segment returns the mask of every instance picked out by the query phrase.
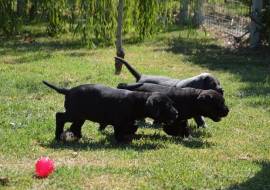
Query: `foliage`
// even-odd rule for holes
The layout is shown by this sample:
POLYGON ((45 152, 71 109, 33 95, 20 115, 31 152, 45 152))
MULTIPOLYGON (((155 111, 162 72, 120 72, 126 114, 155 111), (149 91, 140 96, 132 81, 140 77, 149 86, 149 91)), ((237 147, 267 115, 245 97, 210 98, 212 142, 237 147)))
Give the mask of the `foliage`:
POLYGON ((241 0, 239 1, 249 6, 251 5, 252 1, 253 0, 241 0))
MULTIPOLYGON (((117 10, 118 0, 46 0, 28 0, 27 9, 25 12, 29 15, 23 15, 25 21, 32 20, 37 16, 47 23, 47 32, 50 36, 54 36, 68 30, 75 35, 79 35, 81 37, 81 41, 91 47, 113 44, 115 40, 115 35, 117 23, 117 10)), ((169 24, 173 22, 173 11, 175 11, 175 2, 179 3, 178 1, 172 0, 125 0, 124 13, 124 21, 123 30, 124 34, 133 34, 136 32, 135 37, 137 37, 141 40, 165 29, 169 24)), ((18 29, 18 18, 16 15, 16 0, 7 1, 1 0, 1 10, 9 10, 7 11, 1 11, 0 25, 3 32, 9 35, 13 35, 18 29)))
POLYGON ((52 0, 47 0, 43 2, 44 10, 44 12, 47 18, 48 24, 47 31, 50 36, 53 36, 63 31, 65 22, 64 17, 66 5, 66 0, 56 0, 58 1, 52 0))
POLYGON ((75 29, 73 33, 78 34, 82 37, 82 41, 89 46, 95 46, 99 44, 112 44, 115 38, 116 22, 116 17, 117 7, 116 0, 80 0, 79 5, 80 3, 78 18, 74 20, 75 29))
POLYGON ((0 0, 0 33, 2 32, 4 35, 9 36, 15 35, 19 30, 20 24, 21 24, 20 19, 17 15, 16 10, 16 0, 0 0))
POLYGON ((269 44, 270 42, 270 1, 265 1, 265 6, 263 10, 262 19, 263 29, 262 34, 263 32, 263 38, 262 40, 269 44))
POLYGON ((142 0, 138 0, 137 2, 136 0, 135 10, 137 13, 134 22, 140 39, 145 39, 143 38, 148 37, 155 33, 156 33, 164 28, 170 23, 172 22, 173 18, 173 1, 169 0, 147 0, 149 1, 142 0))

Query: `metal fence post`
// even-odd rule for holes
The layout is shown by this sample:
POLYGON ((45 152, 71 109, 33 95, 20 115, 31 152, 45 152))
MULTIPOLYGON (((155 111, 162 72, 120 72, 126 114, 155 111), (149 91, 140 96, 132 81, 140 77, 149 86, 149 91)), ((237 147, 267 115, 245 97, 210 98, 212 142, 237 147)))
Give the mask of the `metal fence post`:
POLYGON ((255 48, 259 46, 260 44, 260 31, 259 31, 261 27, 260 25, 261 23, 261 19, 260 17, 263 6, 263 0, 252 0, 251 16, 250 33, 250 46, 251 48, 255 48))
POLYGON ((193 19, 193 23, 195 26, 199 26, 203 23, 204 19, 204 4, 205 0, 196 0, 195 3, 195 7, 193 19))

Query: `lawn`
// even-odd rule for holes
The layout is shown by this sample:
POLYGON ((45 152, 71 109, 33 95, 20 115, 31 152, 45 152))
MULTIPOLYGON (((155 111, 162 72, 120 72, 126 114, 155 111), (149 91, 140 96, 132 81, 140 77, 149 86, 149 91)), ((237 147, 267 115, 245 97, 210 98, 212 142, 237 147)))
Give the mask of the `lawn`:
POLYGON ((161 34, 154 38, 143 43, 125 43, 126 59, 141 72, 147 74, 165 75, 177 78, 186 78, 205 72, 210 72, 219 78, 225 91, 225 98, 230 110, 228 117, 217 123, 207 119, 208 129, 195 129, 194 122, 190 120, 190 125, 193 130, 192 137, 182 139, 168 136, 158 127, 140 125, 136 138, 130 145, 119 145, 114 141, 112 128, 108 127, 104 133, 98 131, 98 125, 89 121, 83 127, 83 139, 76 143, 54 143, 55 113, 62 110, 64 97, 47 88, 41 81, 46 80, 61 86, 70 87, 85 83, 99 83, 114 87, 120 82, 130 82, 135 81, 124 67, 121 76, 114 75, 114 63, 115 47, 109 47, 90 50, 80 46, 76 40, 68 36, 56 38, 50 38, 38 33, 34 38, 35 42, 29 43, 20 39, 12 40, 1 39, 0 49, 0 178, 7 178, 9 182, 5 184, 0 182, 0 189, 128 189, 253 189, 270 189, 270 73, 270 53, 261 53, 248 50, 230 51, 224 47, 220 41, 212 36, 199 31, 194 31, 188 35, 188 31, 183 29, 176 29, 167 33, 161 34), (56 165, 56 171, 46 179, 38 179, 34 177, 34 163, 40 156, 48 156, 54 160, 56 165))

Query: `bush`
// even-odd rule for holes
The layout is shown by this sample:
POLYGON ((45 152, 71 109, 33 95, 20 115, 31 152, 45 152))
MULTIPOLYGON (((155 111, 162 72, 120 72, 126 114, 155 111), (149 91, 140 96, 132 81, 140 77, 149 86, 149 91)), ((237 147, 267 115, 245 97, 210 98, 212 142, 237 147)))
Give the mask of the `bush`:
POLYGON ((265 1, 265 6, 262 13, 262 25, 263 23, 262 38, 263 42, 269 45, 270 41, 270 1, 265 1))
POLYGON ((19 30, 20 25, 21 23, 19 18, 17 15, 16 10, 15 12, 16 1, 12 0, 7 1, 5 0, 0 0, 0 33, 4 34, 6 36, 11 36, 16 34, 19 30))

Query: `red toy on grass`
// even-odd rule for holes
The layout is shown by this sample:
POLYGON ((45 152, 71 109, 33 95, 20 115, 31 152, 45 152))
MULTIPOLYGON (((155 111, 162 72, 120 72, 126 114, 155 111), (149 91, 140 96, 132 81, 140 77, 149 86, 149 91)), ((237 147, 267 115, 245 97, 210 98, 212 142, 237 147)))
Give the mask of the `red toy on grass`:
POLYGON ((44 178, 50 175, 54 170, 54 164, 53 160, 52 160, 47 157, 42 157, 36 161, 35 166, 35 170, 36 176, 41 177, 39 178, 44 178))

